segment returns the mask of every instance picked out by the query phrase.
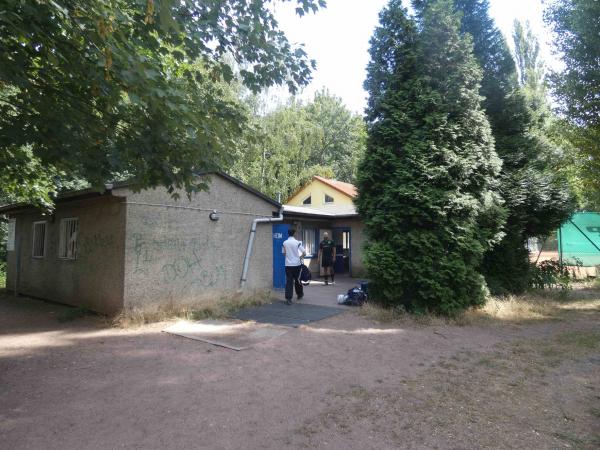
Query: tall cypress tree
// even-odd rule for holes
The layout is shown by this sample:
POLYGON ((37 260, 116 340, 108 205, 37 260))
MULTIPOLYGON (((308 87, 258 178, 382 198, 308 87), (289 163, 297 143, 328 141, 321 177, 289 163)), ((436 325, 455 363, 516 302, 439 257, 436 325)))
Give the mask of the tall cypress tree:
POLYGON ((528 287, 530 276, 529 253, 525 246, 527 238, 537 236, 546 236, 558 227, 568 216, 573 207, 566 181, 552 168, 552 158, 557 150, 537 132, 540 124, 535 121, 536 114, 531 109, 523 89, 519 86, 516 66, 504 37, 489 16, 489 0, 455 0, 456 7, 463 15, 461 32, 471 34, 474 38, 474 51, 484 71, 481 93, 485 98, 484 106, 492 128, 496 144, 496 150, 503 162, 501 191, 509 213, 505 227, 505 238, 485 256, 483 269, 490 287, 494 293, 520 293, 528 287))
POLYGON ((479 87, 481 72, 472 53, 472 41, 459 33, 460 19, 453 13, 450 0, 439 0, 423 10, 418 22, 411 21, 399 0, 392 0, 380 15, 380 24, 371 40, 371 56, 365 88, 370 94, 367 112, 369 135, 366 155, 359 169, 357 206, 364 220, 369 239, 365 261, 375 298, 386 304, 402 304, 411 309, 453 314, 469 306, 481 304, 485 297, 485 283, 478 271, 484 253, 495 240, 502 220, 502 210, 495 188, 501 164, 494 151, 490 127, 480 104, 479 87))
MULTIPOLYGON (((519 84, 516 66, 506 40, 489 15, 489 0, 453 0, 455 11, 461 15, 461 32, 472 36, 474 44, 474 53, 483 71, 480 94, 484 97, 483 106, 492 128, 496 152, 502 160, 501 191, 508 213, 503 240, 486 254, 482 268, 489 286, 493 293, 520 293, 528 287, 530 276, 529 253, 525 245, 529 237, 546 236, 558 227, 568 216, 574 206, 563 176, 554 170, 552 164, 556 149, 537 131, 536 115, 530 108, 526 97, 519 84)), ((437 0, 412 0, 416 10, 421 11, 437 0)))

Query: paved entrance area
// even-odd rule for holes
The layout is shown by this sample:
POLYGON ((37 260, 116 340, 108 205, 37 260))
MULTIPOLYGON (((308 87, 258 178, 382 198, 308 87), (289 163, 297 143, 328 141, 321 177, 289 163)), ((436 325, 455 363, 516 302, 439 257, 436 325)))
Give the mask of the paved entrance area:
POLYGON ((346 293, 351 288, 356 286, 361 280, 348 277, 338 277, 335 284, 325 285, 321 280, 313 281, 308 285, 304 287, 304 298, 299 302, 295 300, 291 306, 285 303, 283 290, 278 292, 279 301, 270 304, 239 310, 232 318, 243 320, 251 320, 256 322, 295 327, 324 319, 341 313, 352 308, 347 306, 337 304, 337 295, 346 293))
MULTIPOLYGON (((348 290, 359 285, 362 279, 358 278, 352 278, 348 276, 336 276, 336 283, 333 285, 330 284, 326 286, 321 279, 312 280, 309 285, 304 287, 304 296, 300 303, 304 304, 324 306, 335 308, 348 309, 353 309, 350 307, 337 304, 337 296, 340 294, 346 294, 348 290)), ((284 299, 284 290, 278 291, 278 298, 283 301, 284 299)))

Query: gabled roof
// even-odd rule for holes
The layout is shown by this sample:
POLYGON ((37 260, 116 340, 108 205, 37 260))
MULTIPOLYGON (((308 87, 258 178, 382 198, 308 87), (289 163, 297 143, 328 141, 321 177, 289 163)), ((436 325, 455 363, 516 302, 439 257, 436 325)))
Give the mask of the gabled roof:
POLYGON ((322 177, 317 175, 314 175, 311 181, 297 188, 294 193, 289 196, 287 202, 293 198, 314 180, 317 180, 327 185, 349 197, 353 198, 357 196, 357 191, 356 187, 352 184, 339 181, 322 177))
POLYGON ((325 184, 353 198, 357 196, 357 191, 356 187, 352 184, 322 177, 317 175, 312 178, 320 181, 325 184))
MULTIPOLYGON (((103 196, 109 196, 113 195, 112 191, 121 188, 128 188, 134 185, 132 180, 109 183, 104 191, 99 191, 92 188, 88 188, 74 191, 70 191, 59 194, 54 202, 59 203, 70 200, 75 200, 103 196)), ((217 175, 227 180, 245 190, 255 195, 278 208, 282 206, 280 203, 248 185, 229 175, 220 171, 213 171, 209 172, 198 173, 198 176, 213 175, 217 175)), ((33 205, 26 203, 13 203, 15 204, 0 205, 0 214, 10 213, 18 210, 32 208, 33 205)))

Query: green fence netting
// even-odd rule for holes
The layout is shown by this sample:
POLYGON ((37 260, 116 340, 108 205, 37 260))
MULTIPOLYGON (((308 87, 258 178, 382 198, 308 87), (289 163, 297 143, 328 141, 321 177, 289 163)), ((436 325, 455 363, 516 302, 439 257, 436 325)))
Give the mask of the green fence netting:
POLYGON ((579 212, 572 215, 573 216, 561 226, 558 232, 558 250, 564 263, 570 265, 574 265, 580 263, 584 266, 593 266, 600 265, 600 213, 594 212, 579 212))

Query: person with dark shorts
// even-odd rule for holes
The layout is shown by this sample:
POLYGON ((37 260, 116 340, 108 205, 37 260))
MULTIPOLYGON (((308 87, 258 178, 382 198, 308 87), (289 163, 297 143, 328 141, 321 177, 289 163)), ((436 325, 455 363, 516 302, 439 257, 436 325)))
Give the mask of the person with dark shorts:
POLYGON ((336 249, 333 240, 329 239, 329 236, 327 232, 324 232, 323 236, 323 240, 319 246, 319 264, 323 269, 325 280, 325 285, 329 285, 328 279, 331 275, 331 281, 334 285, 334 265, 336 257, 336 249))

